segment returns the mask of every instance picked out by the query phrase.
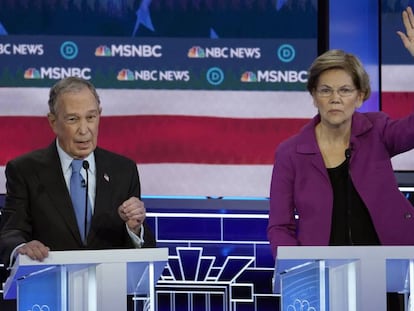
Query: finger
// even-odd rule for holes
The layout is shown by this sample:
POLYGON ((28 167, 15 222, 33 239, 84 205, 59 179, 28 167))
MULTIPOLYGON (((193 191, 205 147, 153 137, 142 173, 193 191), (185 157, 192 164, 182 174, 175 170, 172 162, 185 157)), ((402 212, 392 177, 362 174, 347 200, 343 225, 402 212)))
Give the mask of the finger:
POLYGON ((27 247, 23 250, 22 254, 26 255, 27 256, 33 260, 37 260, 37 257, 33 248, 27 247))
POLYGON ((138 220, 142 222, 145 218, 145 213, 133 213, 132 215, 132 213, 128 215, 128 220, 138 220))
POLYGON ((45 258, 48 257, 49 251, 50 249, 44 245, 44 244, 39 241, 35 240, 29 242, 25 245, 18 249, 18 253, 26 255, 30 258, 34 260, 38 260, 41 261, 45 258))
POLYGON ((40 261, 43 261, 48 255, 48 251, 44 248, 36 248, 34 249, 33 250, 33 257, 32 259, 40 261))
POLYGON ((130 220, 139 220, 141 223, 145 218, 145 213, 141 210, 133 210, 133 211, 126 213, 120 213, 120 218, 125 222, 129 221, 130 220))
POLYGON ((118 211, 118 213, 120 217, 124 222, 128 220, 128 218, 124 210, 124 208, 121 204, 121 206, 119 206, 118 211))
POLYGON ((127 207, 127 208, 124 209, 125 214, 129 217, 129 216, 134 215, 138 213, 145 213, 145 209, 144 204, 140 203, 138 203, 127 207))
POLYGON ((137 204, 140 202, 142 202, 136 197, 130 197, 130 198, 125 201, 124 201, 122 205, 125 207, 128 207, 132 205, 137 204))
POLYGON ((407 12, 410 23, 412 28, 414 28, 414 16, 413 11, 411 7, 407 7, 407 12))
POLYGON ((35 260, 42 261, 48 256, 49 249, 43 246, 41 246, 37 247, 31 248, 28 254, 30 258, 35 260))
POLYGON ((403 11, 402 15, 404 27, 406 28, 407 34, 409 34, 413 32, 414 30, 414 15, 412 10, 411 7, 408 7, 407 10, 403 11))
POLYGON ((137 214, 133 215, 129 217, 128 216, 128 220, 136 220, 142 222, 145 220, 145 215, 143 214, 137 214))
POLYGON ((130 221, 134 222, 136 221, 142 224, 143 223, 145 219, 145 215, 143 214, 135 214, 137 215, 133 215, 127 218, 129 219, 126 221, 130 221))
POLYGON ((408 37, 403 33, 399 31, 397 33, 400 37, 405 47, 407 48, 409 47, 411 42, 410 41, 408 37))

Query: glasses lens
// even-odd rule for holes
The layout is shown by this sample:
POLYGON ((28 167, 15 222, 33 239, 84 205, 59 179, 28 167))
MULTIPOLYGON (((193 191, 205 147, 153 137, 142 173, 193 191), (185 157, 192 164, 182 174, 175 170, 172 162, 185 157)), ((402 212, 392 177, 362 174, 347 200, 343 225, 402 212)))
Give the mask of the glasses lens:
MULTIPOLYGON (((334 94, 335 90, 330 88, 322 88, 316 90, 317 94, 321 97, 330 97, 334 94)), ((346 88, 341 88, 337 90, 336 91, 340 97, 346 97, 352 95, 355 90, 356 89, 346 88)))

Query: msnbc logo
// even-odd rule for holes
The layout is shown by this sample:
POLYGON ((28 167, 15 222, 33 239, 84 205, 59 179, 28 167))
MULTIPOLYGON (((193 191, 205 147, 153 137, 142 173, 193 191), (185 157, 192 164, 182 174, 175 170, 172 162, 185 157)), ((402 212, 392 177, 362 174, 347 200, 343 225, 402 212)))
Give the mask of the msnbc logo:
POLYGON ((134 75, 132 71, 128 69, 122 69, 122 70, 118 72, 117 79, 119 81, 134 81, 134 75))
POLYGON ((97 47, 95 51, 95 56, 102 57, 108 57, 112 56, 111 50, 108 46, 104 45, 101 45, 97 47))
POLYGON ((240 82, 257 82, 257 77, 255 73, 250 71, 247 71, 243 73, 240 80, 242 81, 240 82))
POLYGON ((29 68, 25 70, 24 75, 24 79, 52 79, 59 80, 71 76, 75 76, 83 78, 87 80, 91 79, 91 68, 86 67, 82 68, 78 67, 41 67, 37 68, 29 68))
POLYGON ((205 57, 205 53, 204 49, 199 46, 194 46, 190 48, 187 55, 190 58, 203 58, 205 57))
POLYGON ((24 73, 24 79, 41 79, 40 71, 35 68, 28 68, 24 73))

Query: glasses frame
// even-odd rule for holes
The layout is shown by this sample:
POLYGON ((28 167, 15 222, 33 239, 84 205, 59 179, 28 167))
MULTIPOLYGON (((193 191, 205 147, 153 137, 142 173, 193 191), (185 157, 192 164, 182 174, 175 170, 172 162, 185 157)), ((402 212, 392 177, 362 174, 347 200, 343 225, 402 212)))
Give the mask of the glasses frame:
POLYGON ((352 96, 357 89, 358 88, 343 87, 337 88, 339 89, 335 89, 328 87, 323 87, 319 88, 316 88, 315 91, 318 96, 322 98, 328 98, 333 96, 335 92, 341 97, 348 97, 352 96))

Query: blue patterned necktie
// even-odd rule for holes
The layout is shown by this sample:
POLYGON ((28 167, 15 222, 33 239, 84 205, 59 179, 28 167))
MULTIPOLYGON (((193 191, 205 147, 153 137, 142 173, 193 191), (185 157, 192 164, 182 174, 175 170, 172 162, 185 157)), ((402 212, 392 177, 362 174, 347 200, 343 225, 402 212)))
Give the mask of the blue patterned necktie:
POLYGON ((89 199, 87 201, 88 208, 87 221, 87 231, 85 235, 85 214, 86 202, 85 204, 86 196, 86 188, 85 181, 83 177, 80 172, 82 166, 83 160, 76 160, 76 159, 72 161, 72 173, 70 181, 70 193, 73 205, 80 234, 83 242, 85 242, 87 234, 90 228, 91 210, 89 199))

